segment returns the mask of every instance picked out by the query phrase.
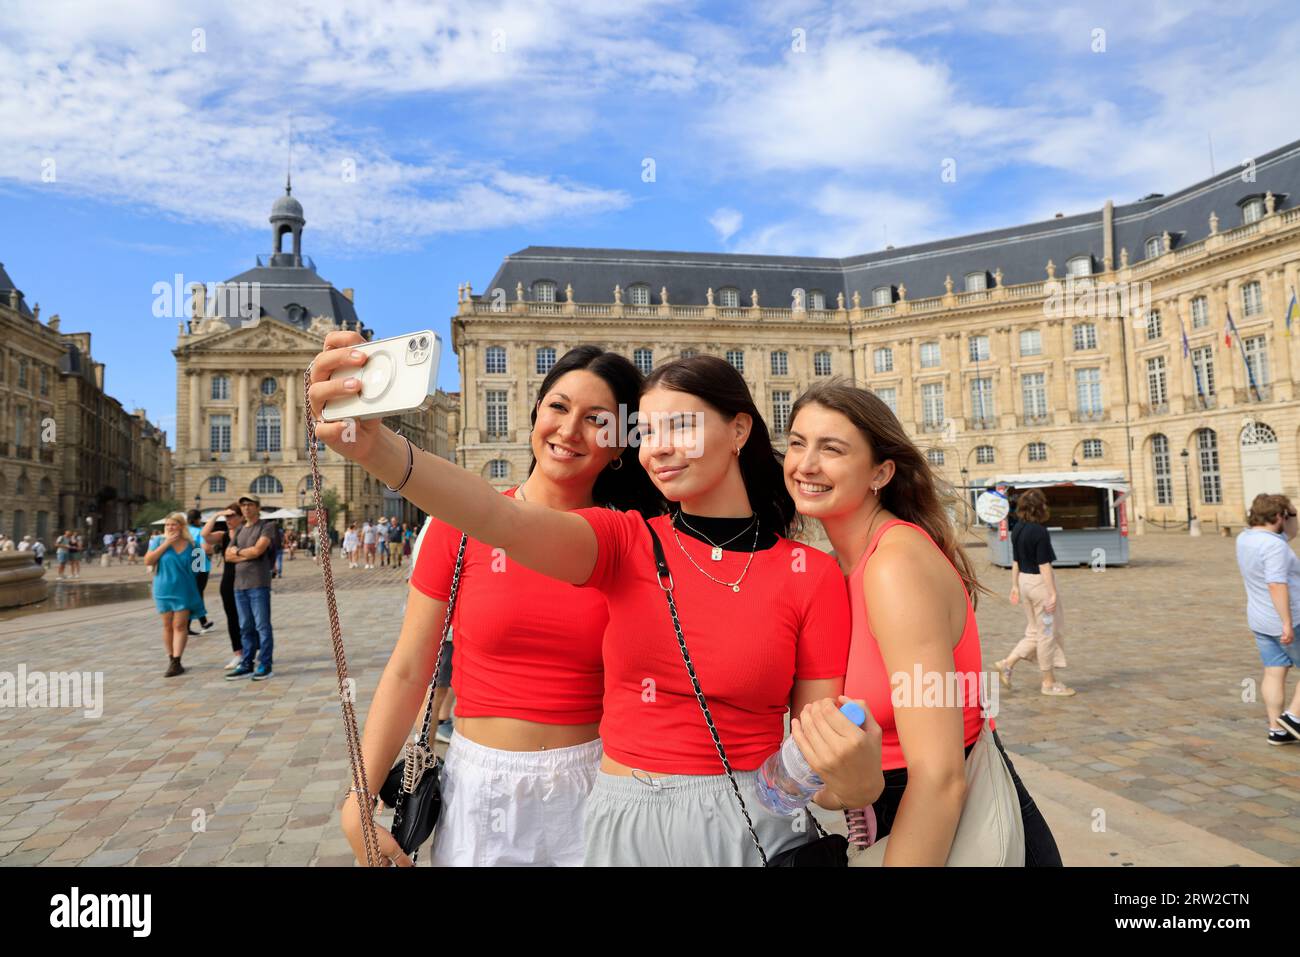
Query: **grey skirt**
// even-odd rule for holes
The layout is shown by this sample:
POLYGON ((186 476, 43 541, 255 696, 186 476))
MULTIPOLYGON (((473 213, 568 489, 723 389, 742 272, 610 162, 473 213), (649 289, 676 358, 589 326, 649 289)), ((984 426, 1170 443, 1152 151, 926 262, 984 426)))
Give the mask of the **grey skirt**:
MULTIPOLYGON (((585 846, 584 866, 762 866, 726 775, 702 775, 658 776, 651 785, 642 777, 623 777, 600 772, 586 803, 583 823, 585 846)), ((769 858, 812 839, 806 815, 778 816, 763 809, 754 790, 755 772, 734 772, 760 842, 769 858)))

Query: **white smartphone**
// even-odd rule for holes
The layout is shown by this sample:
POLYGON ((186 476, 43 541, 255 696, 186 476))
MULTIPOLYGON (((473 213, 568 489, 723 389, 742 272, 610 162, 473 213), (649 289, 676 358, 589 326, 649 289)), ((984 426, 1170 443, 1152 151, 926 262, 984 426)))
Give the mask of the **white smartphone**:
POLYGON ((322 409, 322 420, 331 422, 346 419, 367 419, 401 414, 429 408, 436 389, 436 380, 441 348, 441 338, 429 329, 400 336, 364 343, 353 348, 368 355, 365 365, 340 368, 331 375, 331 381, 357 377, 363 385, 358 393, 330 400, 322 409))

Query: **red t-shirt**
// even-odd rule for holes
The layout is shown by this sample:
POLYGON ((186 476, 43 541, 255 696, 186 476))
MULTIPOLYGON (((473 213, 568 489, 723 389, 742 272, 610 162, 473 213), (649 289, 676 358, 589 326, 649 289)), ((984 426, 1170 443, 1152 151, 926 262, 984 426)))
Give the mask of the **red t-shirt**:
MULTIPOLYGON (((546 577, 512 561, 503 552, 472 539, 467 542, 453 622, 452 685, 458 717, 508 717, 548 724, 586 724, 601 720, 603 681, 601 646, 609 612, 603 595, 546 577)), ((410 583, 430 598, 444 602, 448 599, 461 532, 434 518, 423 538, 410 583)))
MULTIPOLYGON (((796 679, 840 678, 844 675, 851 633, 846 583, 835 561, 818 549, 780 537, 774 547, 757 552, 738 593, 707 579, 691 565, 674 539, 670 516, 650 520, 662 543, 674 581, 674 594, 687 646, 729 760, 736 770, 753 770, 783 742, 783 721, 796 679)), ((708 775, 724 773, 682 660, 664 592, 657 583, 651 538, 640 515, 597 509, 577 510, 591 525, 599 542, 596 566, 584 587, 596 588, 608 598, 610 618, 604 645, 605 691, 601 736, 605 753, 625 765, 659 773, 708 775)), ((682 534, 682 546, 712 577, 729 582, 738 578, 750 554, 726 551, 721 562, 711 562, 709 545, 682 534)))

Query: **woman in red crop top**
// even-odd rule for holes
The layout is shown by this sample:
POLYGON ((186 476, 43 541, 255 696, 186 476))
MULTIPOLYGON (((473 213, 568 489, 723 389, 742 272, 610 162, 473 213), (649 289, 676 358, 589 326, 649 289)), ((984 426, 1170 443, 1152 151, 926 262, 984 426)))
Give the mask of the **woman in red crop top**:
MULTIPOLYGON (((601 735, 605 756, 584 813, 585 862, 590 865, 754 865, 760 862, 704 721, 678 648, 664 592, 657 580, 649 527, 653 527, 668 556, 681 621, 697 674, 760 841, 769 858, 811 838, 802 821, 762 810, 754 791, 755 770, 782 743, 785 712, 797 715, 791 727, 810 762, 827 784, 815 799, 826 808, 856 807, 875 799, 881 785, 878 727, 859 729, 836 711, 848 652, 849 602, 842 576, 830 556, 785 538, 796 515, 766 428, 740 373, 718 357, 697 356, 663 365, 645 381, 635 424, 640 463, 670 503, 673 514, 645 520, 636 514, 590 509, 567 513, 498 495, 479 478, 447 461, 417 450, 376 421, 358 423, 354 442, 344 442, 337 422, 318 425, 321 439, 427 511, 532 570, 604 594, 610 610, 603 651, 605 678, 601 735)), ((359 341, 353 333, 331 333, 313 364, 312 412, 333 397, 355 392, 357 379, 330 381, 333 370, 363 365, 366 357, 347 348, 359 341)))
MULTIPOLYGON (((608 614, 603 596, 542 576, 478 540, 466 542, 454 616, 452 685, 456 695, 457 719, 441 780, 444 803, 432 847, 433 865, 577 865, 582 863, 582 808, 595 777, 601 753, 598 731, 603 690, 601 645, 608 614)), ((534 407, 531 440, 534 463, 524 482, 504 494, 551 509, 568 510, 600 505, 661 514, 663 502, 627 445, 602 445, 598 437, 605 417, 638 398, 643 377, 626 358, 590 345, 569 350, 547 373, 534 407)), ((433 518, 422 539, 410 583, 402 630, 367 715, 362 745, 368 781, 380 782, 393 764, 422 705, 432 672, 462 534, 433 518)), ((341 821, 359 861, 365 861, 358 804, 349 799, 341 821)), ((382 849, 400 863, 408 863, 385 828, 378 828, 382 849)))
MULTIPOLYGON (((848 579, 852 612, 852 640, 844 689, 847 695, 864 699, 881 727, 885 788, 873 805, 877 837, 892 835, 885 854, 885 865, 944 865, 948 856, 965 799, 965 757, 982 732, 981 689, 984 683, 974 601, 980 586, 957 538, 930 466, 884 402, 868 391, 834 381, 811 388, 794 403, 785 464, 785 481, 802 515, 820 519, 848 579)), ((1051 831, 1011 767, 1020 798, 1028 866, 1059 866, 1061 862, 1051 831)))

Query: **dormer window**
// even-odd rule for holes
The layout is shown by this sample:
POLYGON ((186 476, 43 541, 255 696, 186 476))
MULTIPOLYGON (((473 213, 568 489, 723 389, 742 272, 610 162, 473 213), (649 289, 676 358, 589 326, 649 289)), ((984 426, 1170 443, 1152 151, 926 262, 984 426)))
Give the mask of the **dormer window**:
POLYGON ((556 283, 548 280, 541 280, 534 282, 533 287, 534 301, 541 303, 554 303, 556 300, 556 283))
POLYGON ((740 297, 739 290, 734 287, 724 287, 719 292, 719 305, 723 308, 739 308, 740 304, 740 297))
POLYGON ((892 286, 884 286, 875 288, 872 292, 872 305, 877 307, 890 305, 893 301, 893 291, 892 286))
POLYGON ((639 283, 629 287, 629 301, 631 305, 638 306, 646 306, 650 305, 650 288, 647 284, 639 283))
POLYGON ((966 292, 984 291, 987 287, 987 274, 982 271, 965 274, 964 283, 964 288, 966 292))
POLYGON ((1066 265, 1067 276, 1074 278, 1091 276, 1092 272, 1092 261, 1090 255, 1076 256, 1068 260, 1066 265))
POLYGON ((1159 257, 1163 251, 1163 245, 1160 237, 1150 237, 1145 240, 1144 249, 1144 258, 1149 259, 1153 259, 1159 257))
POLYGON ((810 311, 821 311, 825 309, 825 297, 823 291, 815 289, 807 292, 807 309, 810 311))
POLYGON ((1261 219, 1265 213, 1264 200, 1260 197, 1251 197, 1240 204, 1242 211, 1242 220, 1244 226, 1255 222, 1261 219))

